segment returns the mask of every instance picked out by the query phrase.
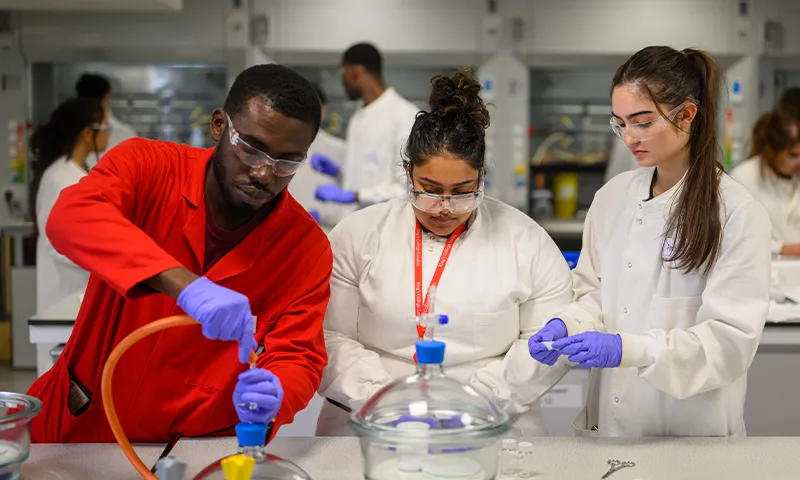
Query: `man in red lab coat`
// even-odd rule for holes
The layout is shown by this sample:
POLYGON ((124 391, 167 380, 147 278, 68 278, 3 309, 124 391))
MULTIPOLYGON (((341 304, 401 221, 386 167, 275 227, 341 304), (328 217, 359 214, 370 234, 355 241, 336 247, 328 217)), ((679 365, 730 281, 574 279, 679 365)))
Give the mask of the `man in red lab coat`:
POLYGON ((285 189, 319 130, 321 106, 312 86, 296 72, 278 65, 262 65, 247 69, 236 78, 223 108, 212 112, 211 131, 217 147, 207 149, 134 138, 109 151, 85 179, 64 191, 53 209, 45 231, 55 249, 92 274, 69 342, 52 369, 35 382, 28 393, 43 400, 42 413, 31 423, 34 442, 106 442, 115 441, 103 411, 100 388, 102 368, 112 349, 133 330, 157 319, 186 312, 202 325, 173 328, 140 341, 121 359, 114 376, 113 395, 123 428, 133 442, 165 442, 181 436, 226 434, 239 421, 270 421, 276 413, 274 427, 289 423, 316 392, 327 359, 321 325, 328 300, 332 258, 326 235, 285 189), (245 373, 247 355, 258 347, 258 369, 245 373), (256 411, 236 411, 232 399, 235 394, 237 400, 258 405, 256 411), (253 331, 252 315, 257 316, 257 325, 253 331))

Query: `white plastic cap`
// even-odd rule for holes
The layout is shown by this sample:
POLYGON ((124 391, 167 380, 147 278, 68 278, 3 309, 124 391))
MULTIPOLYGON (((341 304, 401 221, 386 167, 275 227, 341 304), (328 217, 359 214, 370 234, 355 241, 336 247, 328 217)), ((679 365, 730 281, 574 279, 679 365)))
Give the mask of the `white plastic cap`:
POLYGON ((515 450, 517 447, 517 442, 515 439, 511 438, 506 438, 502 440, 502 449, 509 450, 515 450))
MULTIPOLYGON (((417 472, 421 471, 425 458, 428 453, 428 447, 425 443, 421 445, 398 445, 398 469, 403 472, 417 472)), ((406 430, 425 431, 430 430, 431 427, 428 423, 419 421, 407 421, 398 424, 397 427, 400 430, 406 430)))
POLYGON ((532 452, 533 450, 533 443, 525 441, 526 442, 519 442, 518 445, 518 450, 521 452, 532 452))

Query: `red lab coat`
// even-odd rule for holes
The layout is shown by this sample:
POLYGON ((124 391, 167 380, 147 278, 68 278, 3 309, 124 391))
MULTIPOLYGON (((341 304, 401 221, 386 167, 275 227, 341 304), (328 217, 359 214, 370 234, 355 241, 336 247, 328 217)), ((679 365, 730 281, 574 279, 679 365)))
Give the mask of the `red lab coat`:
MULTIPOLYGON (((214 150, 134 138, 109 151, 87 177, 63 191, 50 216, 45 230, 55 249, 92 274, 69 342, 54 367, 34 383, 27 394, 40 398, 45 406, 31 424, 34 443, 111 442, 115 441, 105 416, 100 389, 102 368, 113 347, 136 328, 160 318, 182 313, 171 297, 148 290, 139 283, 167 269, 181 265, 200 275, 204 256, 206 221, 204 194, 205 171, 214 150), (68 371, 93 394, 89 408, 76 418, 67 409, 68 371)), ((274 426, 291 423, 296 412, 305 407, 320 385, 322 371, 327 362, 322 324, 330 293, 332 254, 327 237, 301 206, 284 190, 279 203, 266 219, 204 274, 212 281, 248 296, 257 321, 256 340, 265 347, 257 366, 269 370, 279 377, 285 396, 274 426)), ((238 376, 246 367, 238 362, 236 342, 211 341, 202 336, 200 325, 169 329, 139 342, 124 355, 115 372, 113 388, 115 404, 125 432, 133 442, 164 442, 175 436, 201 436, 227 433, 238 421, 231 397, 238 376)))

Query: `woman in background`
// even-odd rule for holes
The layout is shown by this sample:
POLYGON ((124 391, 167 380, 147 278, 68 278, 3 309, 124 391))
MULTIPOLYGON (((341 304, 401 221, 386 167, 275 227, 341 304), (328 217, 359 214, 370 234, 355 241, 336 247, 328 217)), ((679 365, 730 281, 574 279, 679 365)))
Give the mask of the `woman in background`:
POLYGON ((574 424, 578 434, 621 437, 672 436, 745 436, 743 413, 747 384, 747 372, 759 345, 769 306, 770 261, 769 221, 763 207, 738 183, 723 172, 717 152, 719 73, 715 62, 707 53, 692 49, 678 51, 668 47, 647 47, 635 54, 617 70, 612 83, 612 129, 627 145, 643 168, 618 175, 597 192, 586 218, 581 255, 573 275, 575 300, 530 340, 530 355, 546 364, 554 359, 542 341, 554 341, 553 350, 584 367, 592 367, 587 405, 574 424))
POLYGON ((759 118, 753 130, 750 158, 739 165, 731 172, 731 176, 745 186, 755 198, 766 208, 772 224, 771 245, 773 253, 790 256, 800 256, 800 175, 800 139, 798 135, 799 126, 795 119, 786 112, 779 110, 766 113, 759 118))
POLYGON ((33 163, 34 177, 30 191, 33 219, 38 232, 37 247, 37 312, 40 313, 59 302, 66 297, 85 288, 89 277, 88 273, 54 250, 47 237, 45 228, 52 207, 63 189, 76 183, 88 173, 87 158, 93 158, 96 162, 98 154, 106 149, 108 142, 104 109, 99 101, 87 99, 70 99, 58 106, 48 122, 36 128, 30 139, 30 148, 35 159, 33 163))
POLYGON ((408 183, 407 196, 360 210, 343 219, 329 234, 334 258, 330 300, 324 324, 329 362, 323 374, 320 394, 326 398, 317 427, 318 435, 351 435, 346 408, 355 410, 387 383, 415 372, 414 345, 425 333, 408 320, 427 312, 429 286, 436 285, 435 312, 449 314, 451 324, 436 328, 435 337, 448 345, 444 364, 448 375, 486 395, 516 419, 516 436, 546 435, 538 403, 539 398, 565 375, 569 367, 564 361, 553 367, 535 364, 528 356, 527 339, 573 298, 568 266, 552 239, 531 218, 510 206, 484 196, 483 181, 486 165, 485 129, 489 124, 489 114, 480 97, 481 85, 468 70, 433 78, 428 111, 418 114, 406 145, 404 157, 408 183))

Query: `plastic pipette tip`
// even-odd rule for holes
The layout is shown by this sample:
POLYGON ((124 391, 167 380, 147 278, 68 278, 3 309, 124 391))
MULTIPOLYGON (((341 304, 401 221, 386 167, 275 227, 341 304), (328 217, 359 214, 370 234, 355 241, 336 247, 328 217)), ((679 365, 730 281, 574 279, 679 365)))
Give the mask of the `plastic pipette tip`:
POLYGON ((255 464, 255 459, 245 455, 238 454, 227 457, 220 462, 226 480, 249 480, 251 479, 255 464))
POLYGON ((243 410, 254 411, 255 411, 259 408, 258 404, 257 404, 253 402, 240 402, 238 405, 239 408, 243 410))

